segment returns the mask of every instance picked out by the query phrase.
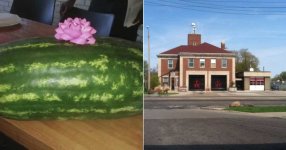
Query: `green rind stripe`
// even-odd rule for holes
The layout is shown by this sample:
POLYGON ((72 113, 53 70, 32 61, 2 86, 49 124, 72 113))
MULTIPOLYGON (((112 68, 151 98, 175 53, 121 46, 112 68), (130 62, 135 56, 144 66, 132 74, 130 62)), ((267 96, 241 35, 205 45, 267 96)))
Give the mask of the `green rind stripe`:
POLYGON ((12 64, 11 64, 4 66, 0 66, 0 73, 10 73, 15 71, 15 66, 12 64))
POLYGON ((0 92, 5 92, 10 90, 11 89, 11 85, 9 84, 0 84, 0 92))
POLYGON ((130 43, 123 41, 119 41, 112 39, 98 39, 97 44, 92 46, 75 46, 71 47, 71 44, 56 43, 43 40, 29 40, 0 47, 0 113, 6 117, 21 119, 39 119, 86 118, 113 118, 133 115, 142 113, 142 109, 143 105, 142 100, 143 91, 142 84, 143 72, 142 52, 136 48, 130 43), (105 110, 101 112, 93 112, 96 110, 105 110), (5 110, 9 112, 1 112, 1 110, 5 110))
POLYGON ((5 116, 6 118, 22 120, 39 120, 37 119, 43 120, 47 120, 56 119, 60 120, 75 119, 79 120, 94 119, 112 119, 126 117, 142 114, 142 110, 141 112, 122 112, 114 114, 106 114, 90 112, 91 113, 68 113, 50 112, 49 113, 43 112, 44 113, 39 112, 27 114, 23 113, 25 114, 19 115, 17 111, 15 114, 7 113, 9 114, 1 113, 0 112, 0 116, 5 116))
MULTIPOLYGON (((141 110, 137 108, 131 106, 128 106, 124 107, 115 109, 111 109, 111 111, 110 112, 106 109, 90 109, 84 108, 80 109, 76 108, 68 109, 59 108, 52 110, 52 113, 53 112, 64 113, 88 113, 92 112, 106 114, 110 113, 112 114, 123 112, 140 112, 141 110)), ((35 110, 27 111, 19 111, 3 109, 1 111, 0 109, 0 113, 10 114, 14 114, 25 115, 36 113, 47 113, 51 112, 50 110, 34 111, 35 110)))

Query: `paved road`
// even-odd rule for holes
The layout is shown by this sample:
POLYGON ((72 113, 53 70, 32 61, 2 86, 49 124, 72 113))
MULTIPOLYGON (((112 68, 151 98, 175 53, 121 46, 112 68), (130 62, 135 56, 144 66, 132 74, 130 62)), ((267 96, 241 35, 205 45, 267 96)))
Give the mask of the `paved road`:
POLYGON ((190 99, 186 97, 180 97, 176 99, 177 98, 171 97, 145 97, 144 104, 144 108, 147 109, 164 109, 172 107, 185 108, 208 107, 206 106, 228 106, 231 102, 235 101, 239 101, 243 104, 260 105, 286 105, 286 97, 273 98, 269 97, 268 98, 254 97, 250 97, 243 99, 239 97, 230 97, 232 98, 226 97, 198 97, 190 99))
POLYGON ((286 96, 145 96, 144 99, 147 100, 235 100, 233 99, 238 100, 286 100, 286 96))
POLYGON ((253 116, 242 113, 220 111, 196 109, 145 109, 144 114, 145 121, 144 128, 145 150, 171 149, 169 150, 177 149, 190 150, 188 149, 219 150, 227 149, 234 150, 257 149, 261 150, 266 149, 286 149, 286 119, 270 118, 253 116))

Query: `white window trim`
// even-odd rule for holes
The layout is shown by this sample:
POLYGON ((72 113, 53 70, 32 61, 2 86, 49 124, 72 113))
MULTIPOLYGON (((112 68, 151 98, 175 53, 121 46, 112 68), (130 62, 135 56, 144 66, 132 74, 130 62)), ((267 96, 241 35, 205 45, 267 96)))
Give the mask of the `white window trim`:
POLYGON ((211 68, 216 68, 216 59, 214 58, 212 58, 210 62, 211 63, 210 66, 211 68), (215 63, 212 63, 212 60, 215 60, 215 63), (212 64, 215 64, 214 67, 212 67, 212 64))
POLYGON ((206 64, 205 63, 206 62, 205 59, 200 59, 199 63, 200 61, 200 68, 204 68, 205 68, 206 64), (201 65, 201 60, 204 60, 203 63, 204 61, 204 66, 202 67, 201 65))
POLYGON ((228 66, 228 62, 226 58, 223 58, 221 61, 221 68, 227 68, 228 66), (223 60, 226 60, 226 67, 223 66, 223 60))
POLYGON ((189 58, 188 61, 188 68, 194 68, 195 64, 195 62, 194 58, 189 58), (194 60, 193 61, 193 66, 190 66, 190 59, 194 60))
POLYGON ((174 67, 174 63, 173 59, 168 59, 168 69, 173 69, 174 67), (171 62, 173 63, 169 63, 169 60, 173 61, 171 62), (170 67, 170 64, 172 64, 172 67, 170 67))
POLYGON ((169 83, 169 77, 163 77, 162 82, 165 83, 169 83), (164 79, 168 80, 165 82, 164 79))

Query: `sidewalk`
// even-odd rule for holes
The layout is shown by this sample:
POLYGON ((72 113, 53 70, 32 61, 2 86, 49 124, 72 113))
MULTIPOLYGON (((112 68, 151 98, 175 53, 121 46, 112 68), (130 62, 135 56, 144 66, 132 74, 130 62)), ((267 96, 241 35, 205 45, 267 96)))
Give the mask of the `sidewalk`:
MULTIPOLYGON (((178 94, 171 94, 167 96, 170 97, 189 97, 187 96, 196 97, 285 97, 286 99, 286 91, 239 91, 235 92, 223 91, 213 91, 209 92, 203 91, 190 91, 186 92, 178 92, 178 94)), ((148 97, 159 97, 159 95, 157 94, 149 94, 151 95, 146 94, 143 96, 148 97)), ((163 95, 161 96, 166 96, 164 95, 163 95)))

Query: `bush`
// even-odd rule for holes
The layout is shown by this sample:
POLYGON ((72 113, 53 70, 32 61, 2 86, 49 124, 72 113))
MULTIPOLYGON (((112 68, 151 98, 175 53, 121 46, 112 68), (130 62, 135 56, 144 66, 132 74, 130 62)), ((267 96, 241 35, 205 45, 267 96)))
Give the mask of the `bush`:
POLYGON ((160 84, 159 81, 159 76, 158 78, 157 74, 151 74, 151 82, 150 80, 151 84, 150 87, 151 85, 151 89, 153 89, 159 85, 160 84))
POLYGON ((284 91, 286 91, 286 84, 282 84, 279 86, 279 90, 284 91))
POLYGON ((156 92, 154 90, 150 89, 148 92, 148 94, 154 94, 156 92))

